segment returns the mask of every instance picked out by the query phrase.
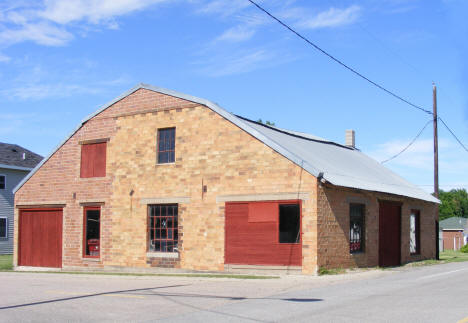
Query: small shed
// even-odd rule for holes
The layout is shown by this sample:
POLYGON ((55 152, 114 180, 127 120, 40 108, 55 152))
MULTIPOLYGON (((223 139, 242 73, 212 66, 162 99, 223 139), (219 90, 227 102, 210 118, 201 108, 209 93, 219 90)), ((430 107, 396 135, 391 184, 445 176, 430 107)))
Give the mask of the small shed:
POLYGON ((468 235, 467 227, 468 225, 468 219, 461 217, 451 217, 444 220, 440 221, 440 227, 442 232, 443 244, 443 250, 458 250, 466 244, 468 243, 467 239, 468 235))

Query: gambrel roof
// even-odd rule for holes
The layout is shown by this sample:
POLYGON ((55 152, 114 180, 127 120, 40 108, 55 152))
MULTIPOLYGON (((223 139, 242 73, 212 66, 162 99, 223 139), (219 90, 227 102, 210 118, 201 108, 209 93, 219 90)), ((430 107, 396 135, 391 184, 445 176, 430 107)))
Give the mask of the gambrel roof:
POLYGON ((145 84, 140 84, 128 91, 102 107, 97 111, 83 120, 75 130, 21 182, 17 186, 14 190, 15 193, 64 143, 90 119, 112 105, 139 89, 145 89, 172 96, 203 105, 215 112, 253 136, 277 152, 293 162, 314 176, 333 185, 345 187, 393 194, 438 203, 439 200, 416 186, 410 183, 358 150, 348 147, 307 134, 285 130, 265 125, 231 114, 215 103, 210 101, 174 91, 145 84))

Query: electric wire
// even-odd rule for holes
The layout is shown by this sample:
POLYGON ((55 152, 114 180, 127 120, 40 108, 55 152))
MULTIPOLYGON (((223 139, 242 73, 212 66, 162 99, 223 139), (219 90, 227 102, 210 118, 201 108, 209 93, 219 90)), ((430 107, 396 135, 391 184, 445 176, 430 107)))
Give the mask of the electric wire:
MULTIPOLYGON (((252 0, 247 0, 256 7, 263 12, 300 38, 306 42, 320 52, 343 67, 347 69, 356 75, 390 95, 399 100, 429 115, 433 115, 433 112, 411 102, 397 94, 387 89, 381 85, 373 81, 356 70, 335 57, 298 32, 278 18, 272 14, 264 8, 252 0)), ((413 141, 398 154, 380 163, 384 163, 397 157, 412 145, 422 132, 432 120, 430 120, 423 128, 413 141)), ((464 150, 468 152, 468 150, 465 145, 461 142, 455 134, 439 116, 438 118, 461 146, 464 150)), ((416 69, 413 65, 412 69, 416 69)), ((408 65, 410 64, 406 62, 408 65)))
POLYGON ((381 162, 381 164, 383 164, 387 162, 396 158, 408 149, 419 137, 426 128, 432 121, 434 120, 430 119, 413 139, 409 144, 398 153, 387 159, 381 162))
POLYGON ((381 85, 373 81, 359 72, 327 52, 307 38, 298 32, 278 18, 272 14, 252 0, 246 0, 248 1, 280 24, 287 29, 306 42, 320 52, 325 55, 329 58, 350 71, 356 75, 390 95, 399 100, 413 107, 430 115, 432 115, 432 112, 405 99, 399 95, 387 89, 381 85))
POLYGON ((467 153, 468 151, 467 147, 463 144, 455 134, 448 126, 441 117, 438 117, 438 121, 439 119, 442 123, 455 139, 461 146, 467 153))

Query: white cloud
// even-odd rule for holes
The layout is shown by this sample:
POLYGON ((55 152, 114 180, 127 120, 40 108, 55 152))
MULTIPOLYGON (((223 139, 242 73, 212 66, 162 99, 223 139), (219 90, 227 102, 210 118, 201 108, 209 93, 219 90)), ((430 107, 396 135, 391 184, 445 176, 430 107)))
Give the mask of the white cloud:
POLYGON ((0 94, 11 99, 30 100, 38 100, 52 97, 57 98, 67 97, 76 94, 94 94, 99 93, 99 89, 92 87, 74 84, 51 83, 49 84, 30 84, 21 86, 21 85, 11 88, 0 91, 0 94))
POLYGON ((93 24, 104 22, 115 17, 131 13, 145 8, 158 3, 166 2, 168 0, 76 0, 72 1, 54 0, 45 0, 45 9, 41 12, 39 12, 39 16, 59 24, 66 24, 77 21, 86 20, 93 24))
POLYGON ((100 25, 110 29, 118 29, 118 24, 115 18, 144 9, 156 4, 175 0, 75 0, 71 1, 55 0, 45 0, 41 2, 20 2, 13 4, 0 5, 0 19, 2 26, 0 33, 0 45, 7 46, 26 41, 31 41, 41 45, 52 46, 59 46, 64 45, 74 38, 73 32, 75 27, 83 28, 90 25, 100 25))
POLYGON ((196 11, 197 13, 204 14, 216 15, 225 17, 227 16, 231 16, 238 13, 253 5, 245 0, 213 0, 206 3, 199 3, 198 6, 199 7, 196 11))
MULTIPOLYGON (((297 23, 297 26, 306 29, 328 28, 335 27, 339 27, 351 24, 355 22, 359 17, 361 10, 360 6, 353 5, 349 7, 344 9, 334 8, 333 7, 325 11, 319 13, 309 18, 303 15, 302 16, 297 23)), ((295 11, 298 13, 300 11, 295 11)))
MULTIPOLYGON (((391 169, 411 182, 432 193, 433 188, 432 184, 433 178, 433 139, 422 139, 417 141, 404 152, 396 158, 384 164, 387 167, 391 169)), ((468 188, 468 161, 458 145, 450 139, 439 138, 439 181, 442 189, 446 190, 463 187, 468 188)), ((380 162, 393 156, 406 147, 411 139, 403 140, 394 140, 378 145, 376 149, 366 153, 380 162)))
POLYGON ((255 33, 255 29, 248 26, 243 26, 239 25, 228 29, 214 40, 217 41, 239 42, 241 42, 252 38, 255 33))
POLYGON ((61 28, 55 26, 47 22, 39 22, 37 23, 27 23, 15 28, 7 29, 0 32, 0 43, 9 45, 26 41, 33 41, 40 45, 57 46, 63 45, 73 38, 72 34, 61 28))
POLYGON ((0 54, 0 63, 5 63, 10 61, 11 59, 10 57, 5 55, 1 53, 0 54))
POLYGON ((203 60, 196 63, 197 65, 202 66, 199 70, 201 73, 209 76, 216 77, 231 75, 235 75, 249 72, 260 69, 267 68, 274 66, 293 60, 295 58, 285 53, 282 53, 265 48, 244 50, 242 49, 235 51, 228 55, 218 55, 212 56, 207 60, 203 60))

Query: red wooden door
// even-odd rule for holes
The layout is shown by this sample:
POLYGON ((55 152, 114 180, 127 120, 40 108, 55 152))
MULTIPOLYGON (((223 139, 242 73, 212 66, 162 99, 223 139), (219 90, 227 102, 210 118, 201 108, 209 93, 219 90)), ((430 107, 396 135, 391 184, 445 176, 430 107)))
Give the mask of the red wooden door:
POLYGON ((62 209, 34 209, 30 210, 21 210, 19 220, 19 243, 18 266, 52 267, 57 268, 62 266, 62 209))
POLYGON ((379 267, 399 266, 401 264, 400 260, 401 248, 401 204, 387 201, 380 201, 379 204, 379 267))
POLYGON ((232 264, 263 265, 271 265, 300 266, 302 263, 302 243, 279 243, 279 208, 280 202, 246 202, 244 203, 226 203, 225 212, 225 264, 232 264))

